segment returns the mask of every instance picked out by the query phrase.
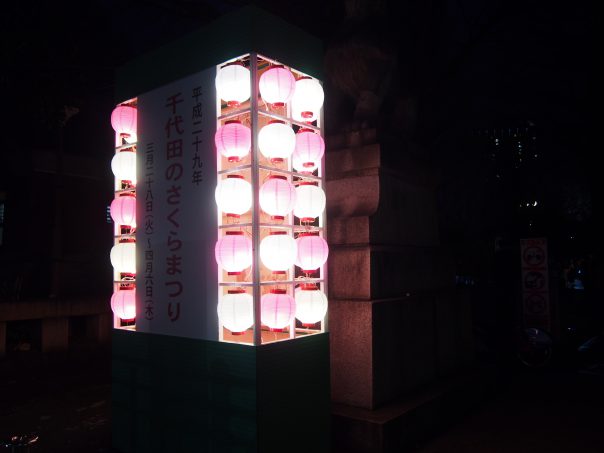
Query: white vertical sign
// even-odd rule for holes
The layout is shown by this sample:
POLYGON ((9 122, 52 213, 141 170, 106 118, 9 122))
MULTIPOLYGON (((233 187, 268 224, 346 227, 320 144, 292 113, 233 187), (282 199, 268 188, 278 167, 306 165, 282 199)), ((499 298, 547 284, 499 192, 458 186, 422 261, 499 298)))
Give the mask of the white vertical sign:
POLYGON ((214 256, 217 223, 214 196, 216 184, 216 155, 214 146, 215 122, 215 67, 138 96, 137 217, 137 331, 202 339, 217 340, 217 267, 214 256))

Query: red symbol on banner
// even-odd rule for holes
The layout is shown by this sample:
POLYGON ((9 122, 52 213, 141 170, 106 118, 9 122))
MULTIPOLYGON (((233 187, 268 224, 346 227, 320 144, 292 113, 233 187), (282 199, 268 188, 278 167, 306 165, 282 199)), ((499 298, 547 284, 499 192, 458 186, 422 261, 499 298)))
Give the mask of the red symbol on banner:
POLYGON ((544 273, 537 271, 529 271, 524 276, 524 290, 535 291, 546 289, 546 279, 544 273))
POLYGON ((548 309, 548 303, 544 295, 538 294, 532 294, 524 297, 525 312, 534 315, 542 314, 547 313, 548 309))
POLYGON ((545 262, 546 254, 544 250, 541 246, 530 246, 525 249, 523 253, 523 263, 528 266, 533 267, 540 266, 546 263, 545 262))

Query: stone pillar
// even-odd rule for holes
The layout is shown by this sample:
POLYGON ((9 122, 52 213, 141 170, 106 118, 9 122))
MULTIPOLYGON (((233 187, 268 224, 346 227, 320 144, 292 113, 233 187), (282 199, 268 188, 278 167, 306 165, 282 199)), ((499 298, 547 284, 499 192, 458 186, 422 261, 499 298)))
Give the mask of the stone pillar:
POLYGON ((0 357, 4 357, 6 353, 6 339, 7 327, 7 323, 3 321, 0 321, 0 357))
POLYGON ((69 318, 65 317, 55 317, 53 318, 46 318, 42 320, 42 327, 41 344, 42 352, 66 351, 68 347, 69 327, 69 318))
POLYGON ((102 314, 93 315, 86 317, 86 334, 87 338, 95 340, 101 343, 109 342, 113 326, 113 317, 111 313, 100 313, 102 314))
POLYGON ((334 150, 333 139, 326 157, 328 216, 328 240, 330 244, 329 277, 332 401, 371 410, 385 405, 458 368, 469 334, 468 311, 461 307, 454 291, 454 267, 452 261, 439 245, 436 200, 437 174, 427 166, 405 156, 399 148, 388 149, 384 144, 340 142, 340 149, 334 150))

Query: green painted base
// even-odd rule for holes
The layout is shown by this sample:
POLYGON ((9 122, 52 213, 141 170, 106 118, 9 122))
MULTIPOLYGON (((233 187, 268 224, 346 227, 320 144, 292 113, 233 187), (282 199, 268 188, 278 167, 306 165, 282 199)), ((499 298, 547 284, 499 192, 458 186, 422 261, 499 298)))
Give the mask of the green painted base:
POLYGON ((113 447, 124 453, 152 453, 156 452, 185 453, 201 452, 214 453, 328 452, 330 448, 329 433, 330 408, 329 401, 329 334, 321 334, 256 347, 118 330, 113 331, 112 411, 113 447))

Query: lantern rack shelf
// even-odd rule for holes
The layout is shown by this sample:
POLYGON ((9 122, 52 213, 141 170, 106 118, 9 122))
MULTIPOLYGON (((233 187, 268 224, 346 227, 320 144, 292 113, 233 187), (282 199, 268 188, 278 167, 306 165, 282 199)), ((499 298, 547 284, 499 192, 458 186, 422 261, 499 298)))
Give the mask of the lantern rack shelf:
POLYGON ((121 195, 122 194, 129 193, 134 195, 136 192, 136 187, 133 187, 129 188, 116 190, 113 192, 117 195, 121 195))
POLYGON ((233 173, 239 172, 245 170, 252 168, 252 164, 247 164, 245 165, 241 165, 227 169, 221 170, 217 172, 219 175, 233 173))
MULTIPOLYGON (((322 283, 326 280, 323 278, 315 278, 299 277, 298 279, 290 280, 269 280, 261 281, 260 284, 262 286, 279 285, 290 285, 302 283, 307 283, 311 284, 316 283, 322 283)), ((252 282, 219 282, 219 286, 228 287, 251 287, 255 284, 252 282)))
POLYGON ((136 148, 137 146, 137 142, 132 142, 134 143, 128 143, 124 145, 116 146, 115 149, 117 151, 122 151, 126 149, 132 148, 136 148))
POLYGON ((305 122, 301 122, 285 116, 272 112, 265 111, 259 110, 258 113, 259 115, 282 121, 287 124, 295 125, 301 128, 310 129, 318 133, 322 130, 318 127, 313 125, 305 122))

